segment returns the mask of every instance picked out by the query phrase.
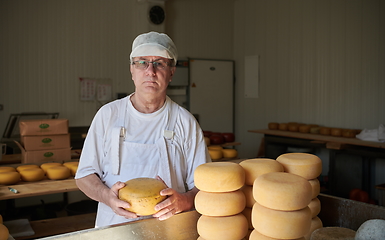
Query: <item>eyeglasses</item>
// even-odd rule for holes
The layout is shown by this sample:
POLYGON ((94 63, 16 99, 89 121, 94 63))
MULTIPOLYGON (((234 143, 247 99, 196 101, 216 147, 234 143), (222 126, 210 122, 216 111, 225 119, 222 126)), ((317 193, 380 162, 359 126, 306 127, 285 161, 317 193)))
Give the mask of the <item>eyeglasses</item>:
POLYGON ((133 61, 132 64, 138 69, 144 70, 148 68, 150 63, 152 63, 153 67, 158 70, 163 70, 168 66, 170 66, 170 64, 166 62, 162 61, 154 61, 152 62, 143 60, 139 60, 137 61, 133 61))

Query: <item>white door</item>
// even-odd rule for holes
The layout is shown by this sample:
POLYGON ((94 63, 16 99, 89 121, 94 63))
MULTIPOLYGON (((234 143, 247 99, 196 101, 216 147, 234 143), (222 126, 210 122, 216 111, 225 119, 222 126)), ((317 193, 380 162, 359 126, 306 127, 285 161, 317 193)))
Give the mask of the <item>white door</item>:
POLYGON ((234 84, 233 61, 204 60, 190 59, 190 83, 189 87, 190 93, 190 113, 198 115, 200 125, 203 130, 217 132, 234 132, 233 126, 234 116, 233 112, 234 100, 234 84))

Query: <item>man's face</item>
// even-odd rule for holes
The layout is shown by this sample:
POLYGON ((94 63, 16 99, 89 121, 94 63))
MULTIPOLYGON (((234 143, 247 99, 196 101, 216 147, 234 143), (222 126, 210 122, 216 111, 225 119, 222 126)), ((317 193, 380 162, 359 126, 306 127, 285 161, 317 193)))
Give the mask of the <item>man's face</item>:
POLYGON ((169 59, 156 56, 147 56, 145 57, 137 57, 133 58, 133 64, 130 65, 130 70, 132 75, 132 79, 134 83, 136 88, 136 92, 145 93, 147 94, 152 93, 154 94, 165 93, 168 85, 171 80, 176 68, 171 66, 171 60, 169 59), (152 62, 156 62, 155 64, 152 62))

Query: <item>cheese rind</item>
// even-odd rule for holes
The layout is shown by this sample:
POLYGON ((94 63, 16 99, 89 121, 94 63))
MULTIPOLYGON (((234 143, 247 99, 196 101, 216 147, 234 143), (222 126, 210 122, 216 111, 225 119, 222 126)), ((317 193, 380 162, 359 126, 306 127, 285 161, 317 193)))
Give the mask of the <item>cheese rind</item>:
POLYGON ((239 164, 231 162, 212 162, 210 163, 206 163, 198 166, 194 173, 194 178, 195 186, 200 190, 208 192, 229 192, 234 191, 240 189, 244 185, 245 179, 245 173, 243 168, 239 164))
POLYGON ((253 204, 254 206, 255 200, 253 194, 253 186, 248 185, 244 185, 241 189, 243 192, 245 196, 246 200, 246 207, 252 208, 253 204))
POLYGON ((47 173, 47 169, 51 168, 52 167, 62 166, 62 164, 57 162, 51 162, 49 163, 44 163, 40 165, 40 168, 43 169, 44 173, 47 173))
POLYGON ((165 196, 161 196, 160 191, 168 187, 161 181, 157 179, 151 178, 136 178, 125 182, 126 186, 120 189, 118 193, 118 197, 122 200, 128 202, 132 207, 125 209, 135 213, 140 216, 145 216, 154 214, 158 211, 155 210, 155 205, 167 198, 165 196))
POLYGON ((318 179, 316 178, 314 179, 312 179, 308 180, 310 184, 312 187, 312 199, 316 198, 319 195, 320 191, 320 183, 318 179))
POLYGON ((229 216, 221 216, 215 217, 202 215, 198 220, 197 225, 197 230, 199 235, 203 238, 207 240, 227 240, 242 239, 247 235, 248 231, 248 223, 246 217, 240 213, 235 215, 229 216))
POLYGON ((43 170, 40 168, 29 168, 27 169, 23 169, 25 170, 20 171, 21 179, 24 181, 28 182, 32 182, 39 181, 43 179, 45 175, 43 170))
POLYGON ((0 173, 0 184, 5 185, 10 185, 18 183, 20 180, 21 179, 20 174, 19 172, 4 172, 0 173))
POLYGON ((218 149, 210 149, 209 147, 208 151, 211 159, 214 160, 218 160, 222 158, 223 158, 223 154, 222 150, 218 149))
POLYGON ((309 180, 317 178, 321 174, 322 170, 322 163, 321 159, 317 156, 312 154, 304 153, 287 153, 279 156, 276 160, 282 164, 284 168, 284 171, 290 173, 298 175, 303 177, 309 180))
POLYGON ((226 158, 236 158, 238 154, 237 150, 235 149, 222 149, 223 157, 226 158))
POLYGON ((34 164, 30 164, 26 165, 21 165, 16 168, 17 171, 19 172, 26 169, 33 168, 39 168, 39 166, 34 164))
POLYGON ((312 218, 316 217, 320 212, 321 208, 321 204, 319 199, 317 198, 313 198, 315 199, 312 199, 308 206, 310 209, 312 214, 312 218))
POLYGON ((302 209, 308 206, 311 200, 312 189, 310 183, 305 179, 297 175, 289 173, 283 172, 273 172, 262 175, 255 180, 253 187, 253 195, 255 200, 260 204, 268 208, 277 210, 290 211, 302 209))
POLYGON ((246 201, 244 193, 240 189, 235 191, 222 193, 218 192, 210 192, 200 191, 196 194, 195 201, 195 205, 196 211, 203 215, 210 216, 228 216, 237 214, 243 211, 246 205, 246 201))
POLYGON ((276 160, 265 158, 260 158, 256 159, 248 159, 243 161, 238 164, 243 167, 245 171, 245 184, 248 185, 253 185, 254 181, 261 175, 272 172, 283 172, 284 170, 283 166, 278 162, 276 160))
POLYGON ((69 178, 71 175, 70 171, 67 167, 63 166, 52 166, 46 169, 46 175, 47 177, 52 180, 60 180, 69 178))
MULTIPOLYGON (((276 238, 272 238, 264 235, 258 232, 258 231, 254 229, 251 233, 249 239, 247 240, 277 240, 276 238)), ((306 238, 303 237, 294 239, 292 240, 306 240, 304 239, 306 238)))
POLYGON ((253 226, 257 231, 266 236, 274 238, 283 239, 294 239, 302 237, 310 230, 311 218, 311 212, 308 207, 295 211, 283 211, 270 209, 261 205, 256 202, 253 207, 252 212, 252 222, 253 226))
POLYGON ((7 167, 0 167, 0 173, 5 172, 16 172, 16 169, 13 167, 9 167, 5 166, 7 167))

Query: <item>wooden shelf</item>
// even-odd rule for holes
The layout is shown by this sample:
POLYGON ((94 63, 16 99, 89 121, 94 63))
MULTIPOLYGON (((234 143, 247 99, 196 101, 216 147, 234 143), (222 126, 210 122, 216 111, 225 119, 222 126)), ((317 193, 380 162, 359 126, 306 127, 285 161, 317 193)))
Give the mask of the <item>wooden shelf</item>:
POLYGON ((292 132, 288 131, 276 130, 263 129, 259 130, 249 130, 248 132, 265 134, 267 135, 271 135, 285 137, 304 139, 312 140, 321 142, 325 143, 327 148, 332 149, 341 149, 345 145, 352 145, 385 149, 385 143, 368 141, 364 141, 356 138, 352 138, 338 137, 324 135, 308 133, 292 132))
POLYGON ((37 182, 22 182, 18 184, 14 185, 0 185, 0 200, 12 199, 28 197, 35 196, 66 192, 77 191, 79 190, 75 182, 75 179, 71 178, 72 179, 58 180, 45 180, 37 182), (15 194, 9 190, 9 187, 18 190, 19 193, 15 194))

